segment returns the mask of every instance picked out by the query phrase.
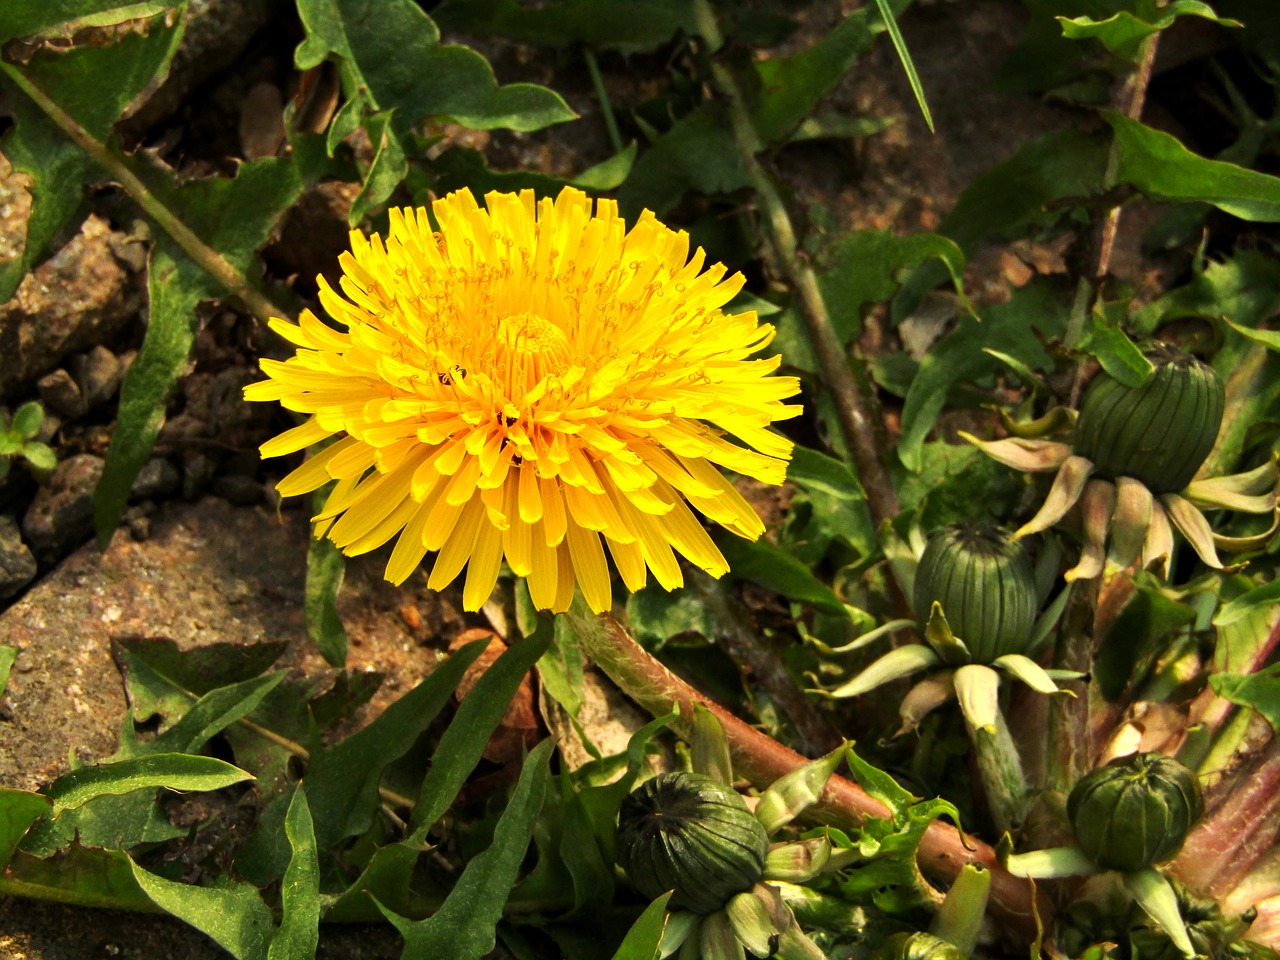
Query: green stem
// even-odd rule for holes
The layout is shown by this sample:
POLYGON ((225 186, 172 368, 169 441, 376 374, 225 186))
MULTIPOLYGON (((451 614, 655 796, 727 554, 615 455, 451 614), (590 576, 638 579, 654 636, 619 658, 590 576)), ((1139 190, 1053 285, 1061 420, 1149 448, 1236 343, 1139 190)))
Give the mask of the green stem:
POLYGON ((991 874, 983 866, 970 863, 960 872, 931 923, 929 932, 957 946, 967 955, 972 953, 976 944, 989 899, 991 874))
POLYGON ((610 143, 615 154, 625 149, 612 105, 606 90, 595 53, 588 47, 583 48, 584 57, 597 99, 600 105, 610 143))
MULTIPOLYGON (((776 272, 790 281, 797 295, 800 312, 821 369, 823 381, 833 400, 847 448, 857 470, 876 527, 899 514, 897 497, 882 452, 879 411, 866 383, 858 384, 844 347, 834 329, 814 271, 799 254, 795 230, 775 182, 756 157, 764 146, 748 111, 742 91, 728 68, 712 59, 709 67, 716 87, 728 102, 729 115, 736 145, 764 216, 766 258, 776 272)), ((698 28, 711 54, 724 44, 709 0, 693 0, 698 28)))
POLYGON ((61 130, 67 137, 109 173, 144 211, 180 246, 187 256, 217 281, 230 293, 238 296, 255 316, 264 323, 272 317, 284 317, 288 314, 252 287, 247 278, 227 260, 207 245, 176 215, 163 204, 132 171, 123 159, 97 140, 18 68, 11 64, 0 61, 0 68, 61 130))

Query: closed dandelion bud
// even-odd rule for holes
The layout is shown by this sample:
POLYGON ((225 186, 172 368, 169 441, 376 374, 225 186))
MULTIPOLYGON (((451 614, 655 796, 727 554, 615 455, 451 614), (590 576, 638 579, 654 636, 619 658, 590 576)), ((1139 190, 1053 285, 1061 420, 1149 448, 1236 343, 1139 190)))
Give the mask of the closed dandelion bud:
POLYGON ((969 960, 964 951, 949 941, 925 932, 905 933, 892 934, 873 955, 873 960, 969 960))
POLYGON ((1067 811, 1081 849, 1101 867, 1130 873, 1173 858, 1181 848, 1188 834, 1203 813, 1203 801, 1195 774, 1182 763, 1158 753, 1140 753, 1118 758, 1088 774, 1078 782, 1068 798, 1067 811))
POLYGON ((1113 480, 1126 475, 1139 481, 1154 494, 1179 492, 1191 481, 1214 446, 1223 417, 1225 394, 1221 379, 1212 368, 1169 344, 1154 342, 1142 351, 1156 370, 1140 388, 1126 386, 1103 371, 1095 377, 1084 397, 1076 424, 1073 443, 1074 452, 1094 463, 1097 475, 1113 480))
POLYGON ((931 536, 917 568, 914 590, 914 609, 922 628, 928 623, 933 603, 939 603, 952 634, 962 640, 974 662, 985 664, 1005 654, 1022 652, 1030 640, 1038 603, 1032 566, 1022 546, 996 530, 962 523, 939 530, 931 536))
POLYGON ((735 790, 705 775, 678 772, 661 774, 638 786, 622 803, 619 816, 618 861, 635 887, 646 897, 654 898, 669 890, 675 890, 669 905, 706 915, 723 907, 734 895, 751 888, 761 876, 769 844, 767 834, 735 790))

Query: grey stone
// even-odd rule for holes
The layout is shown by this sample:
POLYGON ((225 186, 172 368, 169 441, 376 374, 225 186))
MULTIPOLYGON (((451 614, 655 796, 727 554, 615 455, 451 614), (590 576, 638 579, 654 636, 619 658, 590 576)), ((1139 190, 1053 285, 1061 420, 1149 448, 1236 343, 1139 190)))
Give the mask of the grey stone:
POLYGON ((0 517, 0 600, 13 596, 34 579, 37 572, 37 565, 34 557, 23 541, 16 523, 8 517, 0 517))
POLYGON ((216 495, 236 504, 245 505, 254 505, 264 501, 266 492, 263 484, 249 477, 233 474, 231 475, 220 475, 214 478, 211 489, 216 495))
POLYGON ((79 385, 66 369, 59 368, 41 378, 37 383, 37 389, 41 400, 47 408, 52 410, 64 417, 73 419, 81 416, 86 412, 88 405, 79 385))
POLYGON ((177 490, 183 481, 177 468, 165 458, 153 457, 140 470, 131 488, 130 496, 134 499, 156 498, 177 490))
POLYGON ((124 369, 120 361, 112 352, 102 345, 97 345, 86 354, 73 359, 73 368, 87 406, 91 408, 111 398, 119 387, 123 375, 124 369))
POLYGON ((143 294, 136 276, 128 271, 114 256, 113 245, 117 238, 105 221, 91 214, 78 233, 65 247, 26 277, 12 299, 0 305, 0 399, 11 397, 62 362, 65 357, 107 340, 138 316, 143 294))
POLYGON ((93 491, 103 472, 103 459, 89 454, 80 454, 62 461, 37 492, 23 519, 22 530, 36 557, 45 562, 53 562, 90 538, 93 532, 93 516, 92 499, 93 491))

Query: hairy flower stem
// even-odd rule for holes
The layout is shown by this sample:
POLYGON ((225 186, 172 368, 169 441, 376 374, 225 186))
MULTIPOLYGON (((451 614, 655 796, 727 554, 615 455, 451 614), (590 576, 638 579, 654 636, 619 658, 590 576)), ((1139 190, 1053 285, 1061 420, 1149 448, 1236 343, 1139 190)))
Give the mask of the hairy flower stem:
MULTIPOLYGON (((717 89, 727 99, 735 143, 763 213, 766 240, 766 259, 775 272, 790 281, 798 297, 800 311, 821 369, 823 380, 832 397, 847 448, 853 460, 876 526, 898 514, 898 501, 882 452, 879 409, 864 379, 861 386, 850 365, 848 355, 835 332, 813 270, 799 254, 795 230, 775 182, 756 157, 764 146, 746 107, 743 94, 730 69, 712 59, 709 69, 717 89)), ((709 0, 694 0, 697 23, 709 53, 714 54, 724 43, 709 0)))
MULTIPOLYGON (((632 698, 657 717, 678 706, 681 716, 673 726, 683 737, 691 736, 695 704, 702 704, 722 723, 735 771, 762 789, 806 763, 806 758, 750 726, 677 677, 636 643, 610 615, 591 616, 579 605, 565 615, 583 649, 600 668, 632 698)), ((1034 936, 1036 914, 1042 924, 1050 922, 1050 908, 1046 899, 1036 898, 1030 883, 1012 876, 997 863, 995 851, 983 842, 962 834, 954 827, 935 820, 926 831, 918 851, 918 863, 926 874, 951 884, 967 863, 980 863, 991 872, 991 909, 1004 923, 1034 936)), ((815 817, 851 828, 869 819, 889 817, 889 810, 855 784, 839 776, 831 776, 814 811, 815 817)))
POLYGON ((68 138, 110 174, 130 196, 182 249, 192 260, 217 281, 231 294, 236 295, 263 324, 272 317, 284 317, 288 314, 255 289, 248 279, 226 259, 206 244, 137 177, 122 158, 96 139, 17 67, 0 60, 0 68, 59 128, 68 138))

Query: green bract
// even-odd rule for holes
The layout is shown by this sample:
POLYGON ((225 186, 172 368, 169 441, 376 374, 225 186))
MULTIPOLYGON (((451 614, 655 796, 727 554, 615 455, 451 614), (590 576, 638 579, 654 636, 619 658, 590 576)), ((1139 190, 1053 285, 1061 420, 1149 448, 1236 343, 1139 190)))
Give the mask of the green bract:
POLYGON ((768 844, 767 834, 736 791, 703 774, 679 772, 661 774, 640 785, 622 803, 619 816, 618 861, 636 888, 646 897, 653 898, 674 889, 670 904, 704 915, 720 909, 736 894, 751 888, 762 875, 768 844))
POLYGON ((957 946, 949 941, 925 932, 905 933, 890 936, 875 953, 874 960, 967 960, 967 954, 957 946))
POLYGON ((951 633, 962 640, 974 663, 986 664, 1005 654, 1022 653, 1031 637, 1038 603, 1032 567, 1023 548, 994 529, 962 524, 941 529, 931 537, 917 567, 914 589, 914 610, 922 628, 928 623, 934 602, 940 604, 951 633))
POLYGON ((1143 350, 1156 370, 1140 388, 1129 387, 1102 371, 1094 379, 1085 395, 1076 424, 1073 445, 1075 453, 1093 462, 1097 475, 1110 479, 1130 477, 1139 481, 1155 494, 1180 492, 1193 478, 1216 442, 1224 411, 1225 393, 1221 379, 1213 369, 1169 344, 1156 341, 1143 350))
POLYGON ((1195 773, 1177 761, 1158 753, 1140 753, 1117 758, 1079 780, 1068 799, 1067 810, 1081 849, 1101 867, 1131 872, 1171 859, 1181 848, 1192 827, 1203 814, 1203 802, 1195 773))

